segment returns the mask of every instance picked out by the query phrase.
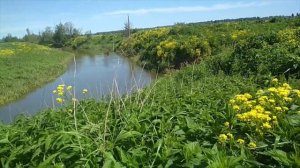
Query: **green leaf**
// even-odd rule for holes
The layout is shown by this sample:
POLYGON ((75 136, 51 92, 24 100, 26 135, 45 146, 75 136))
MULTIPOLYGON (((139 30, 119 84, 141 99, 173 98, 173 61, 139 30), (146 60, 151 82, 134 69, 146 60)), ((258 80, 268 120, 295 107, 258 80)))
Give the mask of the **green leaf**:
POLYGON ((128 163, 128 159, 125 153, 121 148, 117 146, 116 149, 117 149, 122 162, 124 163, 128 163))
POLYGON ((48 150, 50 146, 52 141, 51 140, 52 137, 49 135, 48 135, 45 141, 45 151, 49 151, 48 150))
POLYGON ((51 163, 55 158, 55 157, 59 155, 61 153, 57 153, 53 154, 50 156, 44 161, 38 165, 38 168, 44 168, 49 167, 49 166, 51 163))
POLYGON ((0 140, 0 144, 3 144, 10 143, 9 139, 8 141, 9 132, 7 132, 5 136, 6 137, 0 140))
POLYGON ((281 163, 287 166, 292 166, 292 161, 288 158, 287 153, 281 150, 275 149, 277 150, 265 151, 267 152, 262 152, 260 153, 268 156, 270 156, 274 159, 280 163, 281 163))
POLYGON ((125 140, 129 138, 140 136, 142 135, 142 134, 136 131, 128 131, 122 130, 117 137, 115 141, 116 142, 125 140))

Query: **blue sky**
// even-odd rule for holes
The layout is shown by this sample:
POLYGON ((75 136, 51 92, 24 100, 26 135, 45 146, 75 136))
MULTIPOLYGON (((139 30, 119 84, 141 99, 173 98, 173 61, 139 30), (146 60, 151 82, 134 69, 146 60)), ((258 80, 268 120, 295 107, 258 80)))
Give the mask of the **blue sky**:
POLYGON ((98 32, 123 29, 128 13, 135 28, 152 27, 166 25, 171 25, 178 22, 186 22, 184 23, 224 19, 262 16, 287 15, 294 13, 300 13, 300 0, 258 0, 254 1, 250 0, 245 1, 219 0, 128 0, 37 0, 0 0, 0 38, 10 33, 15 36, 22 37, 26 32, 26 28, 29 28, 32 32, 37 33, 44 30, 46 26, 53 27, 60 22, 72 22, 76 28, 80 28, 83 33, 89 30, 93 33, 98 32))

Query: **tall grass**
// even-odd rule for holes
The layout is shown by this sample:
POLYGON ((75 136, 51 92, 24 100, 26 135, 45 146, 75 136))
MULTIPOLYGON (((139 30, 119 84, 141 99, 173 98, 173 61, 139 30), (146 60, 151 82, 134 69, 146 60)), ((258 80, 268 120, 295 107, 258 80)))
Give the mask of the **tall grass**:
POLYGON ((10 102, 20 97, 34 89, 54 79, 64 71, 67 67, 67 62, 72 58, 72 54, 43 46, 27 43, 0 43, 0 98, 0 105, 10 102), (5 51, 9 51, 12 53, 5 53, 5 51))

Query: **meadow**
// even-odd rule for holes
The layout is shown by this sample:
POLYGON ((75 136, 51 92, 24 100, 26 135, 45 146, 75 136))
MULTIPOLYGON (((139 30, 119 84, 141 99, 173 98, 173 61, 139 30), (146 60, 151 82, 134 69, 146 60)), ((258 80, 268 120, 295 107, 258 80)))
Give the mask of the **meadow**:
MULTIPOLYGON (((101 101, 90 99, 79 101, 72 94, 72 86, 59 85, 53 93, 61 107, 56 109, 46 109, 33 117, 19 116, 12 125, 0 125, 0 166, 5 167, 207 167, 216 168, 239 167, 300 167, 300 82, 299 78, 300 56, 300 40, 299 17, 261 20, 218 23, 179 25, 168 27, 138 31, 119 43, 119 52, 123 53, 149 69, 167 73, 148 87, 131 94, 120 97, 114 97, 117 93, 113 92, 101 101)), ((83 95, 89 90, 83 90, 83 95)))
POLYGON ((63 73, 67 66, 68 61, 72 60, 73 54, 61 51, 44 46, 34 44, 30 43, 20 42, 12 42, 10 43, 0 43, 0 89, 0 105, 10 102, 19 98, 29 92, 39 87, 44 84, 53 80, 58 76, 63 73))

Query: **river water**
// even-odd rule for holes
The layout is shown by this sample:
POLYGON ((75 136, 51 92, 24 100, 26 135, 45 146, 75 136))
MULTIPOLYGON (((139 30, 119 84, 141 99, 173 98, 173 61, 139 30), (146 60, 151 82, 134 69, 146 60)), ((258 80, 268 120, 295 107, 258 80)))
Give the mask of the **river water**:
POLYGON ((100 99, 104 96, 109 95, 113 89, 121 95, 128 94, 138 89, 140 89, 150 84, 155 77, 155 75, 151 74, 140 67, 132 63, 127 58, 114 54, 109 56, 101 55, 91 56, 87 55, 76 58, 76 61, 72 61, 68 67, 67 71, 55 80, 39 88, 10 104, 0 107, 0 120, 4 123, 11 123, 17 115, 22 113, 26 115, 33 115, 39 111, 48 108, 53 108, 60 107, 55 100, 57 96, 51 92, 53 92, 59 84, 72 85, 75 92, 75 96, 79 100, 86 98, 92 98, 100 99), (88 89, 88 94, 82 94, 82 89, 88 89))

